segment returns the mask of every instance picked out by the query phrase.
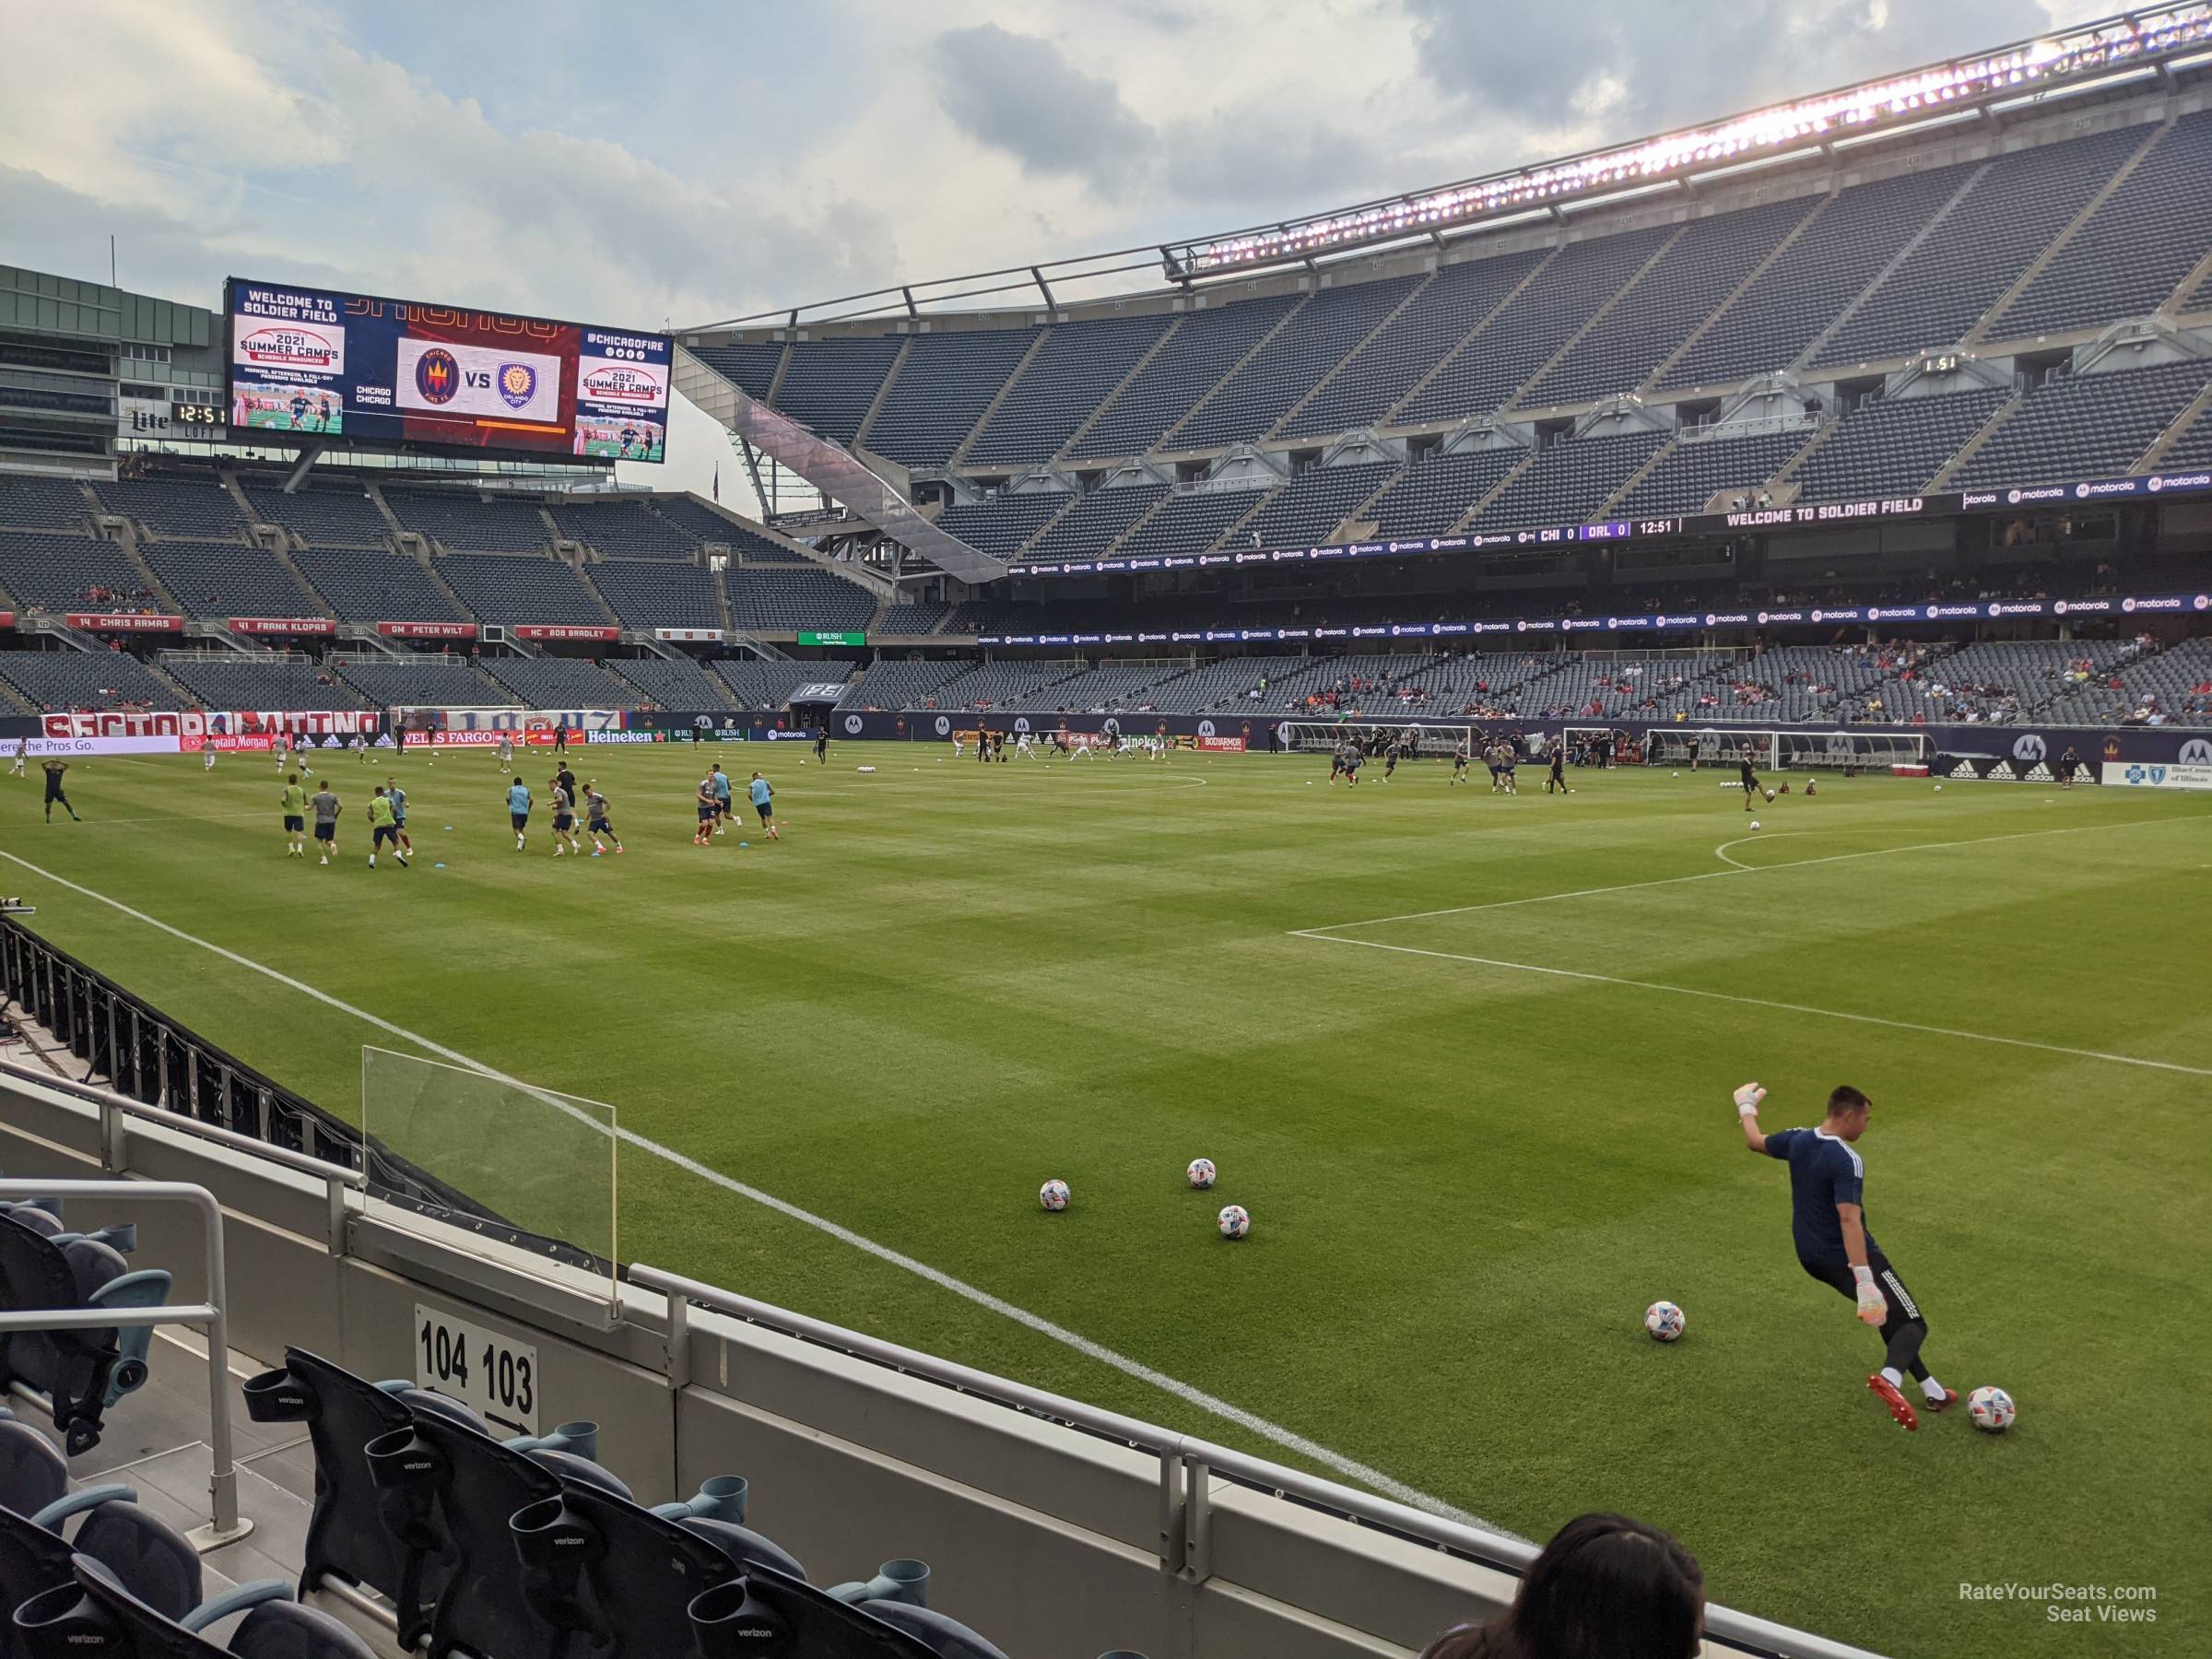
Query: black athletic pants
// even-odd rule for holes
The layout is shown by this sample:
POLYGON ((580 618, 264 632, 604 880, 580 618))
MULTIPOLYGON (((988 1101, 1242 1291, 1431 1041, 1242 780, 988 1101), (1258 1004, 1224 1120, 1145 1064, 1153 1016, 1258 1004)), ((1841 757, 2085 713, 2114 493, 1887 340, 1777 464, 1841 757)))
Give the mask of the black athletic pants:
MULTIPOLYGON (((1930 1371, 1918 1357, 1928 1325, 1914 1299, 1878 1246, 1868 1245, 1868 1265, 1886 1301, 1886 1317, 1879 1329, 1887 1349, 1886 1364, 1924 1382, 1930 1371)), ((1856 1302, 1856 1281, 1848 1262, 1819 1263, 1800 1259, 1806 1273, 1856 1302)))

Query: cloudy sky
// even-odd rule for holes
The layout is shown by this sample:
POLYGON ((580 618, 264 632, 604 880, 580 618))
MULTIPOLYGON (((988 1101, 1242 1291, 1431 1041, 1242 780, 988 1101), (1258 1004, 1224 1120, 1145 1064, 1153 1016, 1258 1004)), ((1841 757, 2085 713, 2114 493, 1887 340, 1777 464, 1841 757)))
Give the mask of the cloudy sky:
POLYGON ((1586 0, 1538 8, 1519 0, 811 0, 810 4, 451 0, 73 0, 47 6, 0 0, 0 61, 34 69, 0 98, 0 262, 104 279, 113 233, 124 287, 215 306, 226 273, 485 304, 629 326, 695 324, 895 282, 1212 232, 1532 160, 2003 42, 2115 9, 2109 0, 1586 0))

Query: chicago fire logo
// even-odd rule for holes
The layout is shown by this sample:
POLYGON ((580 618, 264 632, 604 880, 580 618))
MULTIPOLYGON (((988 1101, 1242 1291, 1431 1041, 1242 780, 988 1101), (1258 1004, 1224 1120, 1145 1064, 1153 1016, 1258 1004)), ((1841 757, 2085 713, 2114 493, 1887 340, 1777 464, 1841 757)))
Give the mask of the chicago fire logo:
POLYGON ((418 393, 428 402, 434 405, 442 405, 451 401, 459 390, 460 373, 458 362, 452 353, 441 347, 433 347, 422 354, 417 363, 415 376, 418 393))
POLYGON ((511 407, 520 410, 529 403, 535 393, 537 382, 537 371, 526 364, 511 362, 500 365, 498 376, 498 385, 500 395, 511 407))

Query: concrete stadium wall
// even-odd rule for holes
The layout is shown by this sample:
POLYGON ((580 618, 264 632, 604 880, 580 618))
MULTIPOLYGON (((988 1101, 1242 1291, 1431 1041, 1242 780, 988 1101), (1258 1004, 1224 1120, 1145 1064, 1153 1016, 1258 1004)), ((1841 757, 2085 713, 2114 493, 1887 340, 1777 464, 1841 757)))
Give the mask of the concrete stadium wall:
MULTIPOLYGON (((688 1346, 672 1354, 661 1297, 625 1287, 620 1319, 608 1319, 604 1282, 563 1275, 464 1232, 350 1202, 336 1249, 323 1182, 165 1126, 130 1121, 112 1165, 139 1177, 195 1182, 211 1190, 224 1207, 232 1349, 267 1366, 299 1345, 369 1377, 414 1376, 418 1302, 535 1346, 540 1360, 540 1427, 583 1417, 602 1424, 601 1454, 649 1503, 689 1495, 707 1476, 737 1472, 752 1482, 752 1523, 804 1561, 818 1583, 870 1575, 881 1559, 913 1553, 932 1563, 932 1604, 1027 1659, 1086 1659, 1117 1646, 1163 1659, 1264 1654, 1278 1659, 1408 1655, 1450 1624, 1500 1608, 1514 1588, 1510 1575, 1240 1484, 1212 1481, 1203 1569, 1165 1567, 1160 1458, 746 1322, 694 1312, 688 1346)), ((99 1112, 61 1094, 0 1080, 0 1170, 14 1177, 96 1178, 104 1173, 99 1112)), ((105 1206, 99 1220, 140 1223, 139 1263, 171 1268, 179 1302, 202 1298, 200 1241, 185 1211, 105 1206)))

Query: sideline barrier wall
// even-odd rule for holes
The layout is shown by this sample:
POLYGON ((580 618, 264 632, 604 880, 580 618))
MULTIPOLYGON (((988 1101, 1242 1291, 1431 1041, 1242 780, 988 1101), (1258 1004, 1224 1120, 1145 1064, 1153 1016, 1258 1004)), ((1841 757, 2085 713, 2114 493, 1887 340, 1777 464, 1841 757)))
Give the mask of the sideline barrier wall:
MULTIPOLYGON (((1459 1527, 1243 1454, 919 1355, 909 1358, 938 1381, 895 1368, 904 1349, 640 1266, 621 1288, 619 1317, 609 1317, 605 1278, 362 1197, 344 1184, 206 1137, 203 1126, 126 1102, 128 1132, 103 1142, 100 1108, 63 1089, 0 1076, 0 1169, 29 1178, 93 1177, 103 1171, 103 1143, 132 1175, 202 1183, 218 1197, 232 1261, 230 1345, 253 1363, 275 1364, 288 1343, 310 1347, 363 1375, 420 1377, 418 1312, 422 1307, 535 1354, 539 1419, 596 1418, 603 1456, 650 1502, 686 1495, 710 1474, 740 1473, 751 1479, 757 1524, 830 1580, 897 1554, 919 1553, 933 1563, 933 1603, 1026 1659, 1085 1659, 1116 1645, 1164 1659, 1265 1653, 1270 1659, 1407 1655, 1451 1623, 1501 1607, 1530 1546, 1459 1527), (671 1305, 654 1286, 675 1286, 686 1316, 671 1324, 671 1305)), ((1861 1651, 1712 1608, 1711 1652, 1865 1659, 1861 1651)), ((200 1238, 156 1205, 101 1218, 140 1222, 144 1257, 175 1269, 177 1300, 195 1300, 200 1238)))

